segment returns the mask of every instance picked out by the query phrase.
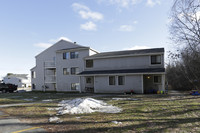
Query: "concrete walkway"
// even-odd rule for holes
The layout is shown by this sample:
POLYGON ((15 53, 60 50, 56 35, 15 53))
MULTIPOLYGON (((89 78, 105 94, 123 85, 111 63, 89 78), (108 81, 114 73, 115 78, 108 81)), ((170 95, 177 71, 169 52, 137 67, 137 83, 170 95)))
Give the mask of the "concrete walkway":
MULTIPOLYGON (((47 131, 43 129, 38 126, 34 127, 27 124, 23 123, 18 119, 10 117, 9 115, 5 114, 4 113, 0 111, 0 133, 44 133, 47 131)), ((20 105, 24 105, 26 104, 27 106, 27 103, 22 103, 24 104, 13 104, 5 105, 1 105, 0 108, 5 107, 15 106, 20 105)), ((30 104, 29 102, 28 104, 30 104)))

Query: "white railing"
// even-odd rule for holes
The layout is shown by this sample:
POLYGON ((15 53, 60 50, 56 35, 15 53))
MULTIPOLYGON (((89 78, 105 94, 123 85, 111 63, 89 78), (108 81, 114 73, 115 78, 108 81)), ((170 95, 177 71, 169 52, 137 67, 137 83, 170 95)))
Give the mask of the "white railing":
POLYGON ((50 68, 54 68, 55 66, 55 62, 53 61, 46 61, 44 64, 44 66, 50 68))
POLYGON ((45 78, 45 83, 56 83, 56 76, 54 75, 46 75, 45 78))

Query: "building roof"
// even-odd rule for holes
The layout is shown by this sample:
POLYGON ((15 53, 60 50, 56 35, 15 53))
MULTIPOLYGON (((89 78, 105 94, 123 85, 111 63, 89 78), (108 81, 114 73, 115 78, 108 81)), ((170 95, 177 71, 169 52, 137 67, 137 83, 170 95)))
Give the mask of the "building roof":
POLYGON ((56 51, 57 52, 62 52, 67 50, 80 49, 91 49, 88 47, 82 46, 78 46, 74 48, 61 49, 56 51))
POLYGON ((147 68, 145 69, 128 69, 112 70, 104 70, 88 71, 84 71, 78 74, 79 75, 96 75, 101 74, 99 75, 104 74, 125 74, 129 73, 133 74, 142 73, 152 73, 165 72, 165 68, 147 68))
POLYGON ((25 79, 28 77, 28 74, 10 74, 12 75, 8 75, 5 77, 10 77, 11 78, 12 77, 25 79))
POLYGON ((100 53, 87 57, 88 58, 100 58, 109 57, 113 56, 111 57, 117 56, 121 56, 136 55, 140 55, 154 53, 159 53, 164 52, 164 48, 151 48, 153 49, 148 49, 132 50, 118 51, 108 52, 104 52, 100 53))
POLYGON ((49 49, 55 46, 56 44, 57 46, 60 42, 64 42, 66 44, 73 44, 73 45, 77 47, 75 48, 83 47, 85 47, 74 42, 72 42, 65 40, 62 39, 60 40, 54 44, 53 44, 49 47, 47 48, 43 51, 37 55, 34 57, 36 57, 43 53, 49 49))

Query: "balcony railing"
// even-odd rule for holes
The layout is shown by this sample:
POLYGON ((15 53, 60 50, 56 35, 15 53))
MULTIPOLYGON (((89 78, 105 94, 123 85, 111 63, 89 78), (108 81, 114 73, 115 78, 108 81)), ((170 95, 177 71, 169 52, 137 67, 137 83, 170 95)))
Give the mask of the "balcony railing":
POLYGON ((46 75, 45 78, 45 83, 56 83, 56 76, 54 75, 46 75))
POLYGON ((55 62, 53 61, 46 61, 45 63, 44 61, 44 66, 47 68, 55 68, 55 62))

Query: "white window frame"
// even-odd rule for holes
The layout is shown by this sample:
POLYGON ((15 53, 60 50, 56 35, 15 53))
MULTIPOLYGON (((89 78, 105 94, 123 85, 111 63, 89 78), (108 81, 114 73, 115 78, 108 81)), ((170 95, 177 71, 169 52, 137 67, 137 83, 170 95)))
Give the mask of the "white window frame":
POLYGON ((63 56, 63 60, 67 60, 70 59, 70 52, 64 52, 62 56, 63 56), (64 55, 65 53, 65 57, 64 59, 64 55), (67 57, 67 55, 68 55, 68 56, 67 57))
POLYGON ((75 59, 79 58, 79 52, 77 51, 73 51, 75 52, 70 52, 70 59, 75 59), (71 54, 74 53, 74 58, 72 58, 71 54))
POLYGON ((108 85, 110 86, 115 86, 116 84, 116 76, 111 76, 113 75, 109 76, 108 77, 108 85), (110 83, 110 77, 114 77, 114 84, 112 85, 110 83))
POLYGON ((31 78, 34 79, 36 78, 36 72, 35 71, 31 71, 31 78))
POLYGON ((154 75, 153 78, 153 83, 156 84, 162 84, 162 76, 160 75, 154 75), (155 77, 160 77, 160 82, 155 82, 155 77))
POLYGON ((117 84, 118 86, 122 86, 125 85, 126 81, 125 83, 126 79, 126 76, 122 75, 118 75, 120 76, 117 76, 117 84), (124 79, 124 81, 122 85, 119 85, 119 77, 123 77, 124 79))
POLYGON ((73 91, 79 90, 80 84, 78 83, 71 83, 71 90, 75 90, 73 91), (75 89, 72 89, 72 85, 74 84, 75 85, 75 89))
POLYGON ((70 74, 72 75, 77 75, 78 74, 80 70, 79 67, 71 67, 71 71, 70 74), (72 73, 72 69, 75 68, 75 73, 73 74, 72 73), (77 68, 78 70, 77 72, 76 70, 77 68))
POLYGON ((94 60, 92 59, 87 59, 89 60, 85 60, 85 67, 88 68, 93 68, 94 64, 94 60), (91 67, 87 67, 87 61, 92 61, 92 66, 91 67))
POLYGON ((154 55, 150 55, 149 58, 149 66, 159 66, 163 65, 163 55, 161 54, 152 54, 154 55), (151 56, 161 56, 161 63, 159 64, 151 64, 151 56))
POLYGON ((70 68, 64 68, 63 69, 63 75, 70 75, 70 68), (68 74, 64 74, 64 69, 66 69, 66 72, 68 72, 68 74))

